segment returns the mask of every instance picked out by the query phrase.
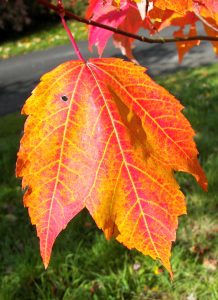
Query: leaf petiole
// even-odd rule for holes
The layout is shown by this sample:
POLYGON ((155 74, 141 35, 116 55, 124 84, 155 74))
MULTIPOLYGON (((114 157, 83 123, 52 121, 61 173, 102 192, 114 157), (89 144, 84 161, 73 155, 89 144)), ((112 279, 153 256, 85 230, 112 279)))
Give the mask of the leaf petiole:
POLYGON ((58 0, 59 15, 64 28, 68 35, 75 52, 78 58, 85 63, 86 63, 86 61, 82 55, 76 42, 74 37, 71 32, 70 28, 68 26, 64 17, 65 11, 61 0, 58 0))

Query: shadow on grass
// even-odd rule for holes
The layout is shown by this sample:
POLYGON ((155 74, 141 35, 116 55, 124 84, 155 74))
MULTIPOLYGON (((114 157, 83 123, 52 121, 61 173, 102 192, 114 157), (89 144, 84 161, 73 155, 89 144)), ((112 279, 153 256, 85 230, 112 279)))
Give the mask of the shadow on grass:
POLYGON ((16 114, 3 117, 0 121, 0 217, 1 221, 0 230, 0 257, 1 261, 0 268, 1 280, 0 299, 46 299, 110 299, 186 299, 191 295, 197 299, 218 299, 218 283, 217 266, 218 242, 217 237, 218 185, 217 173, 218 165, 218 137, 217 133, 218 123, 218 80, 217 76, 218 64, 210 67, 184 71, 171 75, 158 78, 159 82, 179 98, 186 107, 184 112, 196 131, 196 140, 200 154, 200 160, 207 174, 209 182, 209 193, 202 192, 190 175, 177 174, 182 190, 186 194, 189 216, 180 218, 180 224, 177 236, 177 241, 173 248, 172 264, 175 275, 174 281, 171 282, 168 275, 159 264, 135 251, 129 251, 115 241, 106 241, 103 235, 96 227, 89 214, 85 210, 71 222, 67 228, 59 237, 55 245, 50 266, 45 272, 39 255, 38 242, 34 227, 30 224, 27 212, 22 205, 22 193, 19 182, 14 175, 15 163, 19 140, 21 136, 24 118, 16 114))

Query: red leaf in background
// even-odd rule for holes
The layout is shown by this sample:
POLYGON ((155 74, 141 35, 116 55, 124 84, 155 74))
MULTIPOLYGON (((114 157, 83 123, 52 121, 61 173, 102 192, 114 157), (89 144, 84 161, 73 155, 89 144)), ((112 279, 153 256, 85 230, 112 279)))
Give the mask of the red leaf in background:
MULTIPOLYGON (((143 21, 136 6, 137 5, 131 5, 128 10, 126 14, 126 18, 118 28, 127 32, 136 33, 138 32, 139 28, 143 26, 143 24, 147 23, 147 20, 143 21), (134 20, 134 22, 129 22, 130 19, 134 20)), ((133 55, 132 54, 132 44, 135 40, 132 38, 127 37, 123 35, 118 34, 114 34, 113 39, 114 37, 114 41, 115 47, 120 48, 122 54, 127 56, 128 58, 133 59, 134 59, 133 55)))
MULTIPOLYGON (((92 14, 91 11, 93 8, 93 20, 105 25, 108 25, 116 28, 123 22, 126 17, 127 9, 128 11, 129 6, 127 3, 125 4, 119 9, 108 3, 103 4, 103 0, 99 0, 92 3, 92 6, 88 8, 87 17, 92 14)), ((101 56, 106 45, 109 39, 113 34, 113 32, 106 30, 105 29, 93 26, 90 26, 89 33, 89 47, 91 50, 94 44, 98 49, 98 52, 100 56, 101 56)))
MULTIPOLYGON (((199 46, 200 44, 200 40, 196 40, 196 41, 176 42, 176 44, 179 58, 179 62, 181 63, 185 54, 191 49, 195 46, 199 46)), ((197 34, 196 28, 195 26, 191 26, 189 31, 187 35, 185 33, 184 35, 183 29, 177 30, 179 31, 174 32, 174 37, 184 37, 189 36, 189 37, 198 35, 197 34)))

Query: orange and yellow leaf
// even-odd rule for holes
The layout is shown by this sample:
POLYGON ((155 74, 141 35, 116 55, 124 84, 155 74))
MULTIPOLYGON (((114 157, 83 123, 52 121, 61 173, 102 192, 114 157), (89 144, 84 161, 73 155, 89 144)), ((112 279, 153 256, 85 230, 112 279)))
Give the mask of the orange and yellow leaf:
POLYGON ((40 243, 41 254, 46 268, 50 259, 52 247, 57 236, 66 226, 71 219, 86 206, 96 223, 104 232, 108 239, 113 236, 129 248, 135 248, 155 259, 159 259, 169 272, 171 272, 170 261, 171 243, 175 241, 178 217, 186 212, 184 196, 174 178, 172 171, 176 170, 191 173, 203 188, 207 189, 207 181, 197 159, 197 152, 193 139, 194 132, 189 123, 181 113, 182 105, 171 95, 145 74, 145 69, 127 61, 113 59, 91 59, 86 64, 80 61, 66 62, 42 77, 41 82, 27 101, 22 112, 29 116, 26 122, 17 162, 17 176, 23 177, 22 186, 27 189, 24 198, 24 204, 28 207, 31 220, 36 227, 40 243))

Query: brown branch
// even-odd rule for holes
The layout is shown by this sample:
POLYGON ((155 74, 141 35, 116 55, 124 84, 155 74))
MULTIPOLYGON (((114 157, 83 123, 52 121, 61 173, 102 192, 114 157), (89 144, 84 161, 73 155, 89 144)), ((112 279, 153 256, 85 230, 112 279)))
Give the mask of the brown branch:
MULTIPOLYGON (((98 27, 114 32, 114 33, 126 36, 142 42, 151 43, 157 43, 162 44, 166 43, 179 42, 185 42, 197 40, 214 41, 218 41, 218 37, 210 36, 199 35, 188 37, 163 38, 150 38, 143 36, 138 35, 118 29, 110 26, 99 23, 90 19, 87 19, 76 15, 67 10, 64 10, 65 16, 66 16, 71 19, 73 19, 79 22, 84 23, 88 25, 92 25, 98 27)), ((38 0, 38 4, 39 3, 48 8, 58 13, 59 13, 59 7, 54 5, 50 3, 46 0, 38 0)))

